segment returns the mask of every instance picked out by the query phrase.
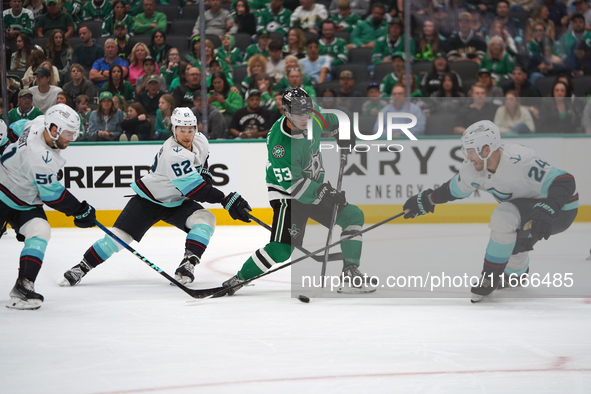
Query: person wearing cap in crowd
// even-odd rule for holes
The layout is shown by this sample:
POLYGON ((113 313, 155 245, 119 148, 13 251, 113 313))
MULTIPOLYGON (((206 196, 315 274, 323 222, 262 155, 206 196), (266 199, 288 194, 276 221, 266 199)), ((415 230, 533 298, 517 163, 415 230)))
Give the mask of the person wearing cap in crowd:
POLYGON ((36 35, 39 37, 48 37, 54 29, 59 29, 65 32, 65 38, 73 37, 75 24, 71 16, 67 13, 61 11, 60 5, 58 0, 47 0, 47 13, 40 16, 36 25, 36 35))
POLYGON ((321 25, 321 32, 322 36, 319 41, 320 55, 327 55, 331 57, 331 67, 334 69, 339 66, 348 62, 348 54, 347 43, 344 39, 335 36, 336 26, 335 22, 332 20, 324 20, 321 25))
POLYGON ((267 8, 260 11, 257 23, 257 32, 264 30, 281 34, 285 36, 289 29, 292 12, 291 10, 283 7, 284 3, 284 0, 271 0, 267 8))
MULTIPOLYGON (((392 63, 394 70, 393 72, 386 75, 382 80, 380 86, 380 90, 382 93, 383 97, 389 97, 391 93, 393 86, 397 84, 405 70, 406 53, 402 52, 398 52, 393 54, 392 55, 392 63)), ((420 81, 415 74, 416 84, 418 86, 420 86, 420 81)))
POLYGON ((270 36, 268 30, 262 30, 257 33, 257 43, 251 44, 246 48, 244 58, 244 62, 247 62, 250 57, 256 54, 260 54, 267 58, 269 57, 269 50, 270 36))
POLYGON ((203 102, 201 98, 201 89, 194 91, 192 112, 194 113, 197 119, 198 131, 205 134, 208 139, 224 139, 228 138, 228 129, 224 117, 218 108, 207 102, 206 101, 207 109, 207 134, 204 133, 202 118, 203 102))
POLYGON ((222 39, 222 46, 215 49, 215 53, 218 59, 225 61, 229 68, 231 70, 243 64, 243 56, 239 48, 235 47, 235 37, 231 34, 225 34, 222 39))
POLYGON ((310 38, 307 43, 307 53, 306 57, 300 60, 304 73, 310 77, 314 82, 315 84, 319 84, 330 81, 331 57, 324 55, 319 57, 319 44, 317 38, 310 38))
POLYGON ((249 139, 254 138, 266 138, 271 125, 267 122, 271 117, 270 111, 260 106, 260 98, 261 94, 259 90, 255 89, 251 89, 245 94, 246 107, 240 109, 235 112, 229 127, 230 133, 233 138, 249 139))
POLYGON ((349 70, 342 70, 339 75, 339 89, 336 90, 336 95, 339 99, 338 101, 340 105, 344 107, 348 110, 352 112, 360 110, 361 104, 361 100, 356 100, 353 98, 359 98, 364 97, 361 92, 353 89, 354 87, 355 81, 353 73, 349 70))
MULTIPOLYGON (((222 0, 210 0, 210 9, 205 11, 205 35, 211 35, 222 36, 229 32, 234 24, 232 15, 229 11, 221 7, 222 0)), ((202 15, 199 15, 193 28, 193 33, 191 38, 200 34, 200 24, 202 15)))
POLYGON ((114 39, 109 39, 104 43, 105 57, 95 61, 89 74, 89 78, 99 88, 103 86, 109 79, 109 70, 112 64, 116 64, 122 67, 123 71, 123 78, 127 77, 129 70, 129 63, 125 60, 117 56, 117 45, 114 39))
POLYGON ((104 57, 104 48, 96 43, 92 38, 92 32, 87 26, 81 26, 78 31, 79 36, 81 43, 75 46, 73 52, 72 63, 81 64, 85 70, 90 71, 95 61, 104 57))
MULTIPOLYGON (((372 52, 372 64, 375 65, 382 63, 392 62, 392 55, 395 53, 405 53, 405 37, 403 33, 403 21, 399 18, 393 18, 393 19, 388 28, 388 34, 378 38, 372 52)), ((415 41, 411 39, 410 42, 410 54, 412 58, 416 53, 415 41)))
POLYGON ((348 47, 349 50, 356 47, 367 47, 372 48, 376 45, 376 41, 381 37, 387 35, 388 27, 388 23, 383 19, 386 12, 384 4, 378 3, 374 3, 371 8, 371 14, 370 18, 358 22, 351 33, 350 40, 348 47))
POLYGON ((126 10, 125 3, 121 0, 114 0, 112 3, 113 9, 113 13, 109 15, 104 19, 102 27, 102 35, 103 37, 115 35, 115 27, 119 24, 121 24, 124 30, 126 35, 133 31, 134 21, 132 16, 128 14, 126 10))
POLYGON ((586 30, 585 19, 583 15, 579 14, 576 14, 571 18, 573 30, 562 35, 558 43, 554 47, 554 51, 557 56, 559 56, 563 63, 572 70, 576 71, 580 70, 580 61, 583 56, 585 47, 591 47, 591 32, 586 30))
POLYGON ((572 32, 573 28, 572 18, 576 15, 579 14, 583 16, 585 21, 585 27, 586 31, 591 31, 591 8, 588 0, 575 0, 573 3, 575 12, 565 17, 561 20, 564 31, 568 32, 568 33, 572 32))
MULTIPOLYGON (((400 124, 409 123, 409 117, 398 118, 389 116, 393 113, 409 113, 415 116, 417 120, 416 125, 408 129, 414 136, 423 135, 425 130, 426 122, 425 118, 420 108, 412 102, 408 101, 405 95, 405 87, 397 83, 392 89, 391 96, 391 102, 385 107, 380 110, 381 118, 378 116, 373 129, 374 136, 380 128, 382 132, 380 139, 386 139, 387 137, 386 131, 388 130, 387 124, 400 124), (380 119, 382 123, 380 124, 380 119)), ((403 135, 401 130, 394 130, 391 136, 401 136, 403 135)))
POLYGON ((165 31, 167 26, 167 18, 165 14, 157 11, 155 11, 155 0, 143 0, 142 8, 144 12, 137 15, 135 19, 134 33, 140 35, 152 35, 156 30, 165 31))
MULTIPOLYGON (((495 79, 493 79, 492 74, 489 69, 483 68, 479 68, 477 75, 477 81, 481 83, 485 86, 486 92, 486 97, 495 98, 499 98, 504 96, 503 89, 495 85, 495 79)), ((502 104, 500 102, 496 104, 502 104)))
POLYGON ((480 64, 482 58, 487 49, 485 41, 481 38, 472 30, 471 25, 472 17, 470 13, 466 12, 459 13, 458 20, 459 30, 456 34, 452 34, 444 43, 443 49, 447 54, 448 61, 452 62, 459 61, 472 61, 480 64))
POLYGON ((128 30, 123 22, 116 22, 114 28, 114 33, 115 39, 117 46, 117 56, 125 60, 130 58, 133 46, 129 41, 129 35, 128 30))
POLYGON ((290 18, 290 27, 296 27, 317 35, 322 21, 328 19, 329 15, 326 7, 322 4, 316 4, 314 0, 300 0, 300 5, 295 9, 290 18))
POLYGON ((163 76, 155 73, 156 71, 156 63, 153 57, 149 56, 146 56, 143 61, 143 67, 144 75, 137 78, 136 83, 136 93, 142 93, 147 87, 147 77, 153 75, 157 77, 160 83, 160 89, 163 93, 167 91, 167 85, 165 80, 163 76))
POLYGON ((37 107, 44 113, 52 106, 56 103, 57 95, 58 93, 62 92, 62 89, 56 86, 50 85, 51 72, 44 67, 39 67, 33 75, 36 75, 37 86, 31 87, 29 90, 33 97, 33 106, 37 107))
POLYGON ((381 96, 378 83, 372 81, 368 86, 366 90, 366 95, 369 100, 364 100, 361 110, 361 115, 368 115, 377 116, 380 110, 387 106, 388 102, 384 99, 381 96))
POLYGON ((8 123, 9 125, 19 120, 23 119, 32 120, 44 113, 38 108, 33 105, 33 97, 32 93, 28 88, 24 88, 18 92, 18 106, 12 109, 8 113, 8 123))
POLYGON ((82 10, 82 18, 84 21, 93 20, 103 21, 109 17, 113 15, 113 3, 109 0, 88 0, 82 10))
POLYGON ((136 97, 136 102, 140 103, 144 108, 147 114, 152 117, 155 117, 158 109, 159 99, 165 93, 161 91, 161 76, 153 74, 146 76, 145 82, 146 90, 140 93, 136 97))
POLYGON ((113 96, 111 92, 105 91, 100 93, 99 102, 99 107, 91 113, 89 121, 89 136, 92 141, 118 141, 122 133, 122 129, 121 124, 124 119, 125 115, 121 110, 115 108, 113 104, 113 96))

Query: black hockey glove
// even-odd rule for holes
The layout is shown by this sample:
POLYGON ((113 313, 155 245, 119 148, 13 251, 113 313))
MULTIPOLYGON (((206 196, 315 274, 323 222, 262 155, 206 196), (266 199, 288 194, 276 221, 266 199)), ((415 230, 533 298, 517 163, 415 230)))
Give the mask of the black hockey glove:
POLYGON ((351 132, 350 138, 346 139, 341 139, 340 136, 339 132, 339 128, 335 125, 331 131, 331 134, 335 139, 339 148, 351 152, 355 146, 355 134, 351 132))
POLYGON ((405 219, 414 218, 429 213, 433 213, 435 205, 431 201, 430 196, 434 191, 431 189, 427 189, 413 196, 406 201, 403 207, 404 211, 409 210, 404 216, 405 219))
POLYGON ((96 218, 96 212, 94 208, 85 201, 83 201, 76 212, 74 212, 74 222, 75 226, 82 228, 87 228, 94 227, 96 218))
POLYGON ((212 174, 208 171, 210 170, 203 168, 200 174, 202 178, 203 178, 205 182, 211 185, 213 185, 212 174))
POLYGON ((251 211, 251 208, 245 199, 241 195, 236 192, 232 192, 221 201, 221 203, 225 209, 229 212, 230 216, 235 220, 240 220, 244 222, 249 222, 251 221, 247 212, 247 211, 251 211))
POLYGON ((531 234, 533 239, 538 240, 544 239, 546 240, 550 237, 554 220, 558 217, 560 210, 556 203, 546 199, 544 199, 536 203, 533 208, 531 216, 531 234))
POLYGON ((321 202, 326 205, 332 207, 337 204, 342 206, 346 206, 347 204, 345 193, 344 191, 339 192, 331 186, 330 181, 319 186, 317 190, 317 195, 321 202))

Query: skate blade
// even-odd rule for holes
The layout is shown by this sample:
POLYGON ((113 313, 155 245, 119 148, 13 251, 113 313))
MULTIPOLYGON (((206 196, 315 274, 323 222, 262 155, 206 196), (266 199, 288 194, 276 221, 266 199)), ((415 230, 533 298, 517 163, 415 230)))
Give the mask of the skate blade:
POLYGON ((377 288, 359 287, 361 288, 355 287, 342 287, 337 290, 337 293, 342 294, 368 294, 376 292, 377 288))
POLYGON ((473 292, 471 299, 471 303, 476 303, 480 302, 489 297, 489 295, 482 295, 474 294, 473 292))
POLYGON ((34 310, 39 309, 43 301, 39 300, 30 300, 26 301, 19 298, 16 298, 12 297, 8 304, 5 306, 10 309, 25 310, 34 310))

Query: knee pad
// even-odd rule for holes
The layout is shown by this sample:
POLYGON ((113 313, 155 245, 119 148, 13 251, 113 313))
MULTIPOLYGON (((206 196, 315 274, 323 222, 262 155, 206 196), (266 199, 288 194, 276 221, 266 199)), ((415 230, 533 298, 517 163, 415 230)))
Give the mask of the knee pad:
MULTIPOLYGON (((101 246, 108 248, 106 249, 111 249, 114 253, 120 251, 125 247, 119 243, 119 242, 112 238, 108 235, 104 235, 106 236, 98 242, 101 242, 101 246)), ((112 230, 113 233, 123 241, 129 245, 133 241, 133 237, 122 230, 115 227, 112 230)))
POLYGON ((350 226, 363 226, 364 222, 364 215, 362 210, 357 206, 352 204, 348 204, 343 210, 338 213, 336 223, 338 225, 342 228, 345 229, 350 226))
POLYGON ((502 244, 514 243, 516 239, 516 230, 520 227, 521 217, 518 208, 514 205, 508 202, 503 202, 496 207, 491 216, 491 219, 489 223, 489 227, 491 230, 491 239, 502 244))
POLYGON ((209 211, 205 209, 199 209, 191 214, 187 219, 185 225, 187 228, 192 229, 194 225, 199 224, 203 224, 209 226, 212 234, 215 229, 216 223, 216 219, 214 215, 209 211))
POLYGON ((33 218, 20 227, 19 232, 21 234, 27 239, 35 237, 45 240, 47 242, 51 239, 51 229, 49 224, 46 219, 38 218, 33 218))

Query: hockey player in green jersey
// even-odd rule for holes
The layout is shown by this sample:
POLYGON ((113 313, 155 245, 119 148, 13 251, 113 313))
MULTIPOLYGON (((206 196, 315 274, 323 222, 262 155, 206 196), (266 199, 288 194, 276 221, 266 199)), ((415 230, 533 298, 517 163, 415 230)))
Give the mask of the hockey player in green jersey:
MULTIPOLYGON (((270 242, 253 253, 236 275, 223 283, 224 288, 234 286, 225 293, 231 295, 242 286, 235 286, 267 271, 274 265, 289 260, 294 247, 301 246, 308 218, 312 218, 326 227, 330 227, 334 206, 338 205, 336 224, 342 228, 341 237, 347 237, 362 229, 364 222, 363 212, 356 206, 347 203, 344 193, 336 190, 329 183, 324 181, 324 170, 320 148, 321 127, 313 122, 312 130, 308 130, 309 115, 313 110, 312 100, 302 88, 292 87, 285 92, 282 98, 284 114, 272 127, 267 137, 267 147, 268 161, 266 175, 270 204, 273 209, 273 221, 270 242), (308 133, 313 133, 310 140, 308 133)), ((351 279, 349 283, 363 283, 364 276, 359 270, 362 242, 360 235, 342 243, 341 247, 344 259, 343 277, 351 279), (358 277, 362 279, 352 280, 358 277)), ((333 113, 324 115, 329 131, 338 131, 338 119, 333 113)), ((347 292, 366 292, 362 287, 351 287, 347 292)), ((345 143, 349 145, 350 141, 338 141, 345 143)))

